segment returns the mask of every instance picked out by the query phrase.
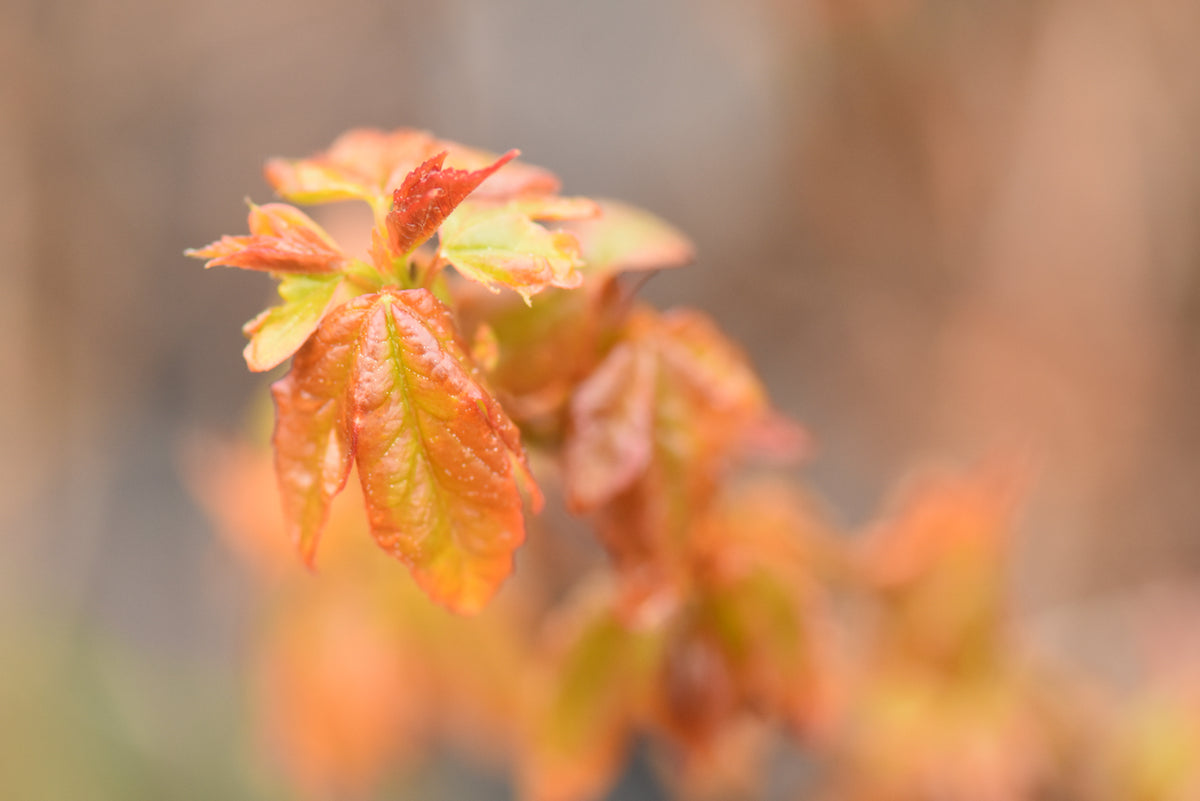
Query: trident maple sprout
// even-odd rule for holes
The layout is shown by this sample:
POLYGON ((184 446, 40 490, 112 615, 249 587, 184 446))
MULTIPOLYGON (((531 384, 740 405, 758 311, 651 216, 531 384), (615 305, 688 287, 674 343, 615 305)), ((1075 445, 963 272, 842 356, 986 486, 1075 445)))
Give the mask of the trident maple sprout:
POLYGON ((262 618, 253 647, 254 713, 264 742, 301 798, 370 798, 442 747, 506 772, 525 801, 587 801, 600 798, 624 774, 634 743, 644 743, 665 792, 680 798, 808 797, 837 801, 1189 799, 1200 784, 1200 681, 1172 690, 1180 716, 1143 715, 1147 699, 1099 704, 1079 676, 1044 657, 1021 633, 1007 589, 1009 554, 1028 471, 998 459, 957 474, 924 476, 857 537, 843 536, 791 470, 807 437, 777 413, 746 354, 699 310, 656 310, 635 298, 640 274, 686 266, 695 254, 686 236, 653 214, 612 200, 562 195, 557 177, 541 168, 408 129, 351 131, 311 158, 268 160, 265 177, 283 201, 249 205, 248 231, 187 252, 211 265, 266 272, 275 280, 280 301, 246 323, 245 363, 255 373, 291 364, 271 388, 275 416, 270 452, 245 445, 220 449, 192 482, 219 527, 259 580, 262 618), (339 241, 300 208, 339 202, 366 204, 360 241, 339 241), (780 754, 803 752, 809 769, 780 795, 780 754), (1126 720, 1141 720, 1145 737, 1124 736, 1126 720))
MULTIPOLYGON (((675 266, 691 255, 681 235, 643 212, 623 208, 610 218, 594 200, 559 196, 557 180, 546 171, 516 162, 517 150, 496 157, 415 131, 363 131, 345 133, 327 152, 309 159, 269 161, 265 174, 280 196, 307 205, 354 199, 369 204, 376 221, 368 243, 338 243, 304 212, 283 202, 250 207, 248 236, 228 236, 188 254, 218 265, 269 272, 278 279, 281 302, 246 324, 248 367, 261 372, 293 358, 288 376, 271 387, 276 409, 275 462, 289 532, 303 559, 312 564, 331 501, 356 467, 373 537, 382 548, 406 563, 430 597, 459 612, 478 612, 511 572, 513 552, 525 538, 521 486, 537 509, 541 497, 529 469, 518 426, 500 400, 509 388, 476 357, 456 314, 461 305, 477 304, 470 287, 518 293, 534 318, 533 298, 551 288, 576 289, 595 298, 587 307, 571 311, 584 317, 603 314, 604 288, 627 264, 635 270, 675 266)), ((586 448, 595 447, 600 466, 624 433, 604 433, 592 418, 583 423, 586 437, 570 435, 565 415, 561 435, 570 448, 568 476, 593 470, 586 448)), ((607 338, 619 334, 621 321, 610 314, 609 326, 591 332, 595 360, 607 338)), ((495 330, 485 318, 474 325, 475 342, 487 342, 495 330)), ((650 444, 647 431, 630 433, 650 444)), ((510 352, 503 338, 495 347, 510 352)))

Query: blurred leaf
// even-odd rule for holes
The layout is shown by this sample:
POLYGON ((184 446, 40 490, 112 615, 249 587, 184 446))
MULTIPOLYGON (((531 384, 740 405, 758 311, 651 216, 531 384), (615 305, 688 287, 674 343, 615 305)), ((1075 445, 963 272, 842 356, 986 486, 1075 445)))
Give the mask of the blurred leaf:
POLYGON ((361 797, 377 784, 385 772, 418 756, 425 739, 420 737, 428 699, 409 690, 420 679, 419 654, 410 653, 370 599, 349 587, 341 587, 337 595, 324 594, 302 601, 294 597, 267 632, 258 656, 256 700, 267 743, 290 777, 310 798, 361 797))
POLYGON ((495 363, 488 368, 489 378, 504 399, 505 406, 526 432, 533 432, 546 442, 557 442, 562 438, 563 408, 573 387, 592 372, 603 356, 603 344, 618 328, 625 311, 615 283, 586 283, 573 291, 550 288, 532 297, 528 304, 510 293, 492 294, 473 282, 459 282, 456 291, 456 306, 468 331, 485 326, 494 332, 497 349, 495 363))
POLYGON ((654 215, 636 207, 610 200, 600 200, 600 214, 593 218, 570 223, 566 228, 577 236, 588 275, 672 268, 687 265, 695 259, 694 247, 688 238, 677 229, 654 215))
POLYGON ((635 723, 644 716, 659 655, 659 638, 652 632, 629 631, 613 612, 611 587, 603 583, 582 586, 555 622, 553 633, 555 640, 537 687, 530 736, 523 758, 522 781, 525 797, 533 801, 573 801, 598 797, 618 774, 635 723))
POLYGON ((661 316, 643 309, 631 319, 624 341, 615 345, 601 365, 577 389, 571 401, 572 434, 566 449, 566 482, 571 505, 582 511, 592 510, 629 488, 650 464, 650 456, 671 474, 664 479, 686 485, 709 486, 734 445, 767 410, 765 392, 743 355, 703 314, 678 310, 661 316))
POLYGON ((573 395, 571 406, 571 418, 574 424, 567 454, 568 490, 571 504, 578 509, 595 509, 628 487, 645 472, 653 456, 657 366, 654 351, 631 342, 623 342, 616 345, 573 395))
POLYGON ((882 618, 881 644, 894 649, 894 656, 957 671, 990 664, 1005 641, 1008 607, 1006 584, 1012 531, 1022 474, 1007 464, 986 464, 965 475, 929 475, 910 483, 894 504, 893 511, 872 527, 862 544, 858 562, 863 575, 879 595, 882 618))
POLYGON ((595 200, 583 197, 563 197, 555 195, 524 195, 513 200, 508 203, 510 208, 535 220, 576 220, 596 217, 601 214, 601 207, 595 200))
POLYGON ((564 447, 564 475, 568 501, 577 512, 599 511, 600 535, 623 573, 632 605, 637 606, 678 582, 670 577, 681 570, 680 558, 691 522, 703 514, 713 498, 720 477, 743 437, 768 411, 765 392, 743 355, 700 313, 681 311, 660 315, 643 310, 632 316, 622 341, 611 350, 603 363, 577 387, 570 401, 568 437, 564 447))

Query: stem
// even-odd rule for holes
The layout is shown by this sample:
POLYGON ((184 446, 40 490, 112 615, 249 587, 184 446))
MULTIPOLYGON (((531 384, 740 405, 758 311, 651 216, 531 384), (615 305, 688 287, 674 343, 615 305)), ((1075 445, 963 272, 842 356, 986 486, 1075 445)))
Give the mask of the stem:
POLYGON ((435 280, 445 265, 444 261, 437 257, 436 252, 432 252, 418 248, 411 254, 414 273, 414 285, 421 288, 431 289, 435 280))

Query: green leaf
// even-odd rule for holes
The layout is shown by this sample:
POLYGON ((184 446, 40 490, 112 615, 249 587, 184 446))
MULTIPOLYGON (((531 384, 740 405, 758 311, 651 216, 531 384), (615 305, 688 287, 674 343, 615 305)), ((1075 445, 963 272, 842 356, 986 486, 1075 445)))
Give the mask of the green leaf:
POLYGON ((573 288, 582 282, 578 244, 570 233, 551 231, 536 223, 527 215, 512 207, 494 207, 463 203, 441 225, 439 257, 454 266, 461 274, 495 291, 504 286, 515 290, 528 300, 530 296, 550 286, 573 288))
POLYGON ((289 274, 282 277, 278 287, 283 303, 265 310, 244 326, 243 331, 250 340, 243 352, 250 370, 258 372, 270 370, 291 356, 314 332, 344 281, 344 275, 313 275, 289 274))

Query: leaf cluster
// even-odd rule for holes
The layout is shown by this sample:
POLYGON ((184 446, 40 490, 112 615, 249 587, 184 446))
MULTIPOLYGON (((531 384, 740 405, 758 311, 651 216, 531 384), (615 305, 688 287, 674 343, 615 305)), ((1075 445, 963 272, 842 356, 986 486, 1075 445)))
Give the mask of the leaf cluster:
MULTIPOLYGON (((775 413, 747 357, 706 315, 692 310, 657 311, 635 300, 628 275, 685 265, 694 253, 685 236, 649 213, 617 202, 562 196, 552 173, 517 161, 405 129, 351 131, 312 158, 268 161, 266 178, 288 203, 359 202, 370 208, 372 226, 361 242, 347 246, 289 203, 250 205, 247 235, 226 236, 189 254, 213 264, 262 271, 276 278, 280 302, 246 324, 246 363, 257 372, 292 363, 274 386, 273 457, 236 449, 196 471, 195 485, 234 542, 262 570, 270 607, 257 652, 259 714, 268 740, 297 784, 313 797, 359 797, 372 791, 391 764, 408 764, 445 741, 511 769, 528 801, 582 801, 598 797, 616 780, 636 739, 649 735, 662 772, 685 798, 746 797, 757 790, 781 733, 819 757, 821 798, 853 800, 1112 798, 1097 786, 1154 787, 1153 766, 1200 737, 1181 717, 1145 709, 1135 720, 1154 730, 1153 748, 1096 735, 1103 727, 1067 676, 1039 659, 1015 634, 1004 570, 1024 471, 993 465, 908 486, 891 511, 856 539, 841 537, 798 484, 755 464, 803 454, 805 434, 775 413), (588 532, 604 559, 581 558, 564 513, 539 524, 541 485, 588 532), (278 551, 284 541, 311 567, 320 547, 324 572, 317 580, 290 572, 278 551), (1100 771, 1080 771, 1081 754, 1109 751, 1100 771), (498 597, 530 528, 520 574, 498 597), (411 584, 380 551, 408 565, 411 584), (272 484, 283 502, 263 508, 272 484)), ((1173 761, 1183 792, 1200 774, 1200 759, 1173 761)))

